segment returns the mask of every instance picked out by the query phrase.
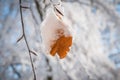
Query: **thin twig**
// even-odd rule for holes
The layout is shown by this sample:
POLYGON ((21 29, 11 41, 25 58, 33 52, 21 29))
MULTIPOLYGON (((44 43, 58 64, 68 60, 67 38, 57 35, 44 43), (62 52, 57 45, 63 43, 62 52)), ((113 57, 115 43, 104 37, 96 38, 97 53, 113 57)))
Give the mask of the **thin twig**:
MULTIPOLYGON (((31 51, 26 38, 24 26, 23 18, 22 9, 24 7, 21 7, 21 0, 19 0, 20 8, 20 13, 21 21, 22 25, 23 37, 25 41, 29 54, 31 64, 34 76, 34 80, 36 80, 36 75, 34 65, 32 59, 31 51)), ((21 40, 21 39, 20 38, 20 40, 21 40)))
MULTIPOLYGON (((29 9, 30 9, 30 10, 32 13, 31 8, 32 7, 27 7, 20 5, 20 8, 29 9)), ((24 33, 25 35, 24 31, 22 35, 17 41, 18 42, 24 38, 24 33)), ((37 54, 33 51, 30 50, 30 53, 32 53, 37 56, 37 54)))
POLYGON ((23 33, 22 36, 16 41, 19 42, 22 38, 23 40, 24 35, 23 37, 23 33))
POLYGON ((30 53, 32 53, 37 56, 37 53, 33 51, 30 50, 30 53))
POLYGON ((30 7, 20 5, 21 8, 30 9, 30 7))

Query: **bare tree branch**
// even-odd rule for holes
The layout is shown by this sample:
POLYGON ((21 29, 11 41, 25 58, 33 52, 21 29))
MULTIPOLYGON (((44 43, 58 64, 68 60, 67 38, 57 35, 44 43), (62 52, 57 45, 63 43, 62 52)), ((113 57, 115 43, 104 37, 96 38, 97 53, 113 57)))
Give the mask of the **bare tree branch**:
POLYGON ((33 73, 34 74, 34 78, 32 79, 36 80, 36 75, 34 65, 32 60, 32 56, 31 53, 34 53, 35 55, 35 52, 31 51, 29 46, 27 40, 25 33, 25 31, 23 19, 22 8, 25 8, 21 6, 21 0, 19 0, 20 8, 20 14, 22 27, 23 34, 22 35, 19 40, 18 38, 18 42, 19 41, 23 38, 24 38, 26 44, 29 54, 31 64, 33 73))

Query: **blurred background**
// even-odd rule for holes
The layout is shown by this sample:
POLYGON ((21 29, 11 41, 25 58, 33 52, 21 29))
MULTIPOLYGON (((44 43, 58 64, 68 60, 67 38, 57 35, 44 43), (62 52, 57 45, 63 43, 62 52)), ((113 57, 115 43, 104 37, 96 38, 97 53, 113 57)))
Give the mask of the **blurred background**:
MULTIPOLYGON (((42 41, 40 31, 40 26, 45 17, 46 14, 48 9, 52 7, 49 0, 22 0, 22 4, 20 5, 27 7, 31 7, 28 9, 23 9, 23 16, 25 27, 25 33, 27 36, 27 40, 31 50, 35 51, 36 52, 38 56, 36 56, 32 54, 32 57, 35 68, 37 79, 38 80, 120 80, 120 0, 62 0, 63 5, 65 14, 65 16, 68 20, 68 23, 71 27, 73 31, 73 38, 74 38, 72 47, 66 58, 62 59, 59 59, 58 56, 53 57, 48 54, 46 54, 42 48, 42 41)), ((33 80, 33 74, 28 52, 24 39, 23 39, 17 43, 17 40, 21 37, 22 33, 22 29, 20 15, 19 0, 0 0, 0 80, 33 80)))

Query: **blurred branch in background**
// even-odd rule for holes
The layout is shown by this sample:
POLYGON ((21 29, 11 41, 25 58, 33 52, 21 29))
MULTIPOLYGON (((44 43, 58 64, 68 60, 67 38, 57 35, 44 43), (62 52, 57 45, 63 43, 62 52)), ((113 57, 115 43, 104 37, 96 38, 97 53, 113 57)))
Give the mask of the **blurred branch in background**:
POLYGON ((43 21, 43 14, 42 9, 40 5, 38 0, 34 0, 34 1, 36 5, 36 7, 40 16, 41 21, 43 21))

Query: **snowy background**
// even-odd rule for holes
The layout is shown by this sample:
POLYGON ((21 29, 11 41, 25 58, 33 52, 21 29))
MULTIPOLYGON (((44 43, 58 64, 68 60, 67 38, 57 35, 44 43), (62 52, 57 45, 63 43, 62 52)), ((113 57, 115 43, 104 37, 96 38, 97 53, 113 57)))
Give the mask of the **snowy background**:
MULTIPOLYGON (((30 7, 30 9, 23 9, 23 13, 25 26, 25 31, 27 36, 27 40, 31 49, 37 52, 38 56, 32 55, 33 61, 34 61, 35 69, 37 76, 37 80, 120 80, 120 0, 62 0, 65 13, 65 16, 68 21, 67 25, 68 24, 69 24, 73 31, 73 38, 74 38, 72 47, 66 58, 62 59, 59 59, 57 55, 54 57, 44 52, 43 49, 42 41, 40 31, 41 24, 45 17, 47 13, 47 9, 50 8, 50 4, 49 0, 37 0, 38 4, 37 6, 34 0, 22 0, 22 5, 25 6, 30 7)), ((19 0, 0 0, 0 80, 31 80, 33 79, 33 75, 29 58, 28 52, 25 44, 24 39, 17 43, 18 38, 22 35, 22 28, 20 19, 19 4, 19 0)))

